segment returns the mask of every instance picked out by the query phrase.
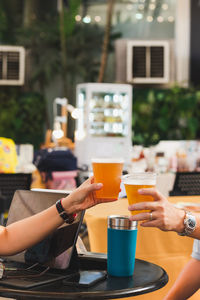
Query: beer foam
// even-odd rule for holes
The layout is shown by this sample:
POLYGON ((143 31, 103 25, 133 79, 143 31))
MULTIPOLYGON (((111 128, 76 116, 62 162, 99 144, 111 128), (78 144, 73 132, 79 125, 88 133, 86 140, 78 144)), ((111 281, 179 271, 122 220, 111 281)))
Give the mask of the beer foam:
POLYGON ((92 163, 124 163, 124 159, 122 158, 93 158, 91 159, 92 163))
POLYGON ((142 180, 126 179, 122 181, 124 182, 122 183, 129 185, 151 185, 149 186, 155 185, 156 181, 157 180, 150 179, 142 180))
POLYGON ((147 172, 145 173, 141 173, 129 174, 122 177, 122 180, 124 184, 131 185, 155 185, 156 183, 156 174, 154 173, 147 172))

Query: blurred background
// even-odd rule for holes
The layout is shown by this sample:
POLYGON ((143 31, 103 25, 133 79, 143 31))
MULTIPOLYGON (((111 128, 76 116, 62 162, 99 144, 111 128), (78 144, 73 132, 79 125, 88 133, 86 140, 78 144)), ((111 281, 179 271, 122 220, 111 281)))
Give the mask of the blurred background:
POLYGON ((0 173, 32 173, 38 169, 45 187, 49 188, 47 172, 56 171, 77 171, 81 178, 77 185, 91 173, 91 157, 98 156, 123 157, 125 161, 124 172, 154 170, 160 173, 174 173, 182 171, 198 172, 200 164, 200 146, 199 142, 200 128, 199 118, 200 92, 199 86, 200 52, 200 43, 197 36, 198 32, 200 4, 198 0, 98 0, 94 1, 90 0, 0 0, 0 134, 1 138, 0 173), (11 153, 13 161, 12 167, 5 156, 11 153), (66 164, 63 168, 63 158, 66 164))
MULTIPOLYGON (((91 159, 95 157, 119 157, 125 159, 123 174, 141 171, 153 171, 157 173, 157 188, 175 205, 199 211, 200 177, 200 42, 198 29, 200 25, 200 0, 31 0, 0 0, 0 223, 6 224, 7 215, 14 192, 18 189, 34 189, 73 190, 92 174, 91 159)), ((184 264, 189 260, 192 250, 192 239, 184 240, 173 232, 164 233, 149 229, 139 231, 137 257, 163 266, 169 275, 170 280, 165 289, 151 295, 152 299, 162 299, 177 277, 184 264)), ((119 199, 116 203, 99 206, 87 211, 81 230, 81 236, 87 249, 96 252, 106 253, 107 214, 128 214, 126 194, 122 184, 119 199)), ((197 293, 192 299, 200 299, 197 293)), ((150 299, 148 295, 140 299, 150 299)))
MULTIPOLYGON (((182 139, 197 139, 199 135, 199 111, 198 68, 199 64, 198 47, 193 28, 199 22, 196 16, 199 8, 198 1, 174 0, 144 0, 98 1, 84 0, 65 1, 57 0, 41 1, 1 0, 0 5, 0 100, 0 135, 12 138, 17 144, 26 143, 32 143, 37 150, 43 142, 46 130, 53 129, 53 102, 56 97, 66 97, 71 105, 76 106, 76 85, 85 82, 128 83, 132 84, 134 89, 132 103, 132 143, 148 146, 157 143, 161 140, 182 139), (154 49, 151 54, 148 49, 154 49), (11 46, 6 50, 5 46, 11 46)), ((75 123, 69 114, 68 131, 68 137, 74 141, 75 123)))
POLYGON ((0 134, 1 138, 0 173, 31 173, 37 169, 41 178, 45 172, 44 186, 49 188, 46 173, 54 171, 78 171, 81 179, 76 185, 89 175, 91 170, 91 158, 95 156, 119 156, 125 159, 124 173, 138 170, 155 170, 159 173, 175 173, 179 171, 198 172, 200 163, 200 146, 199 141, 200 131, 199 114, 200 97, 199 80, 200 58, 200 43, 197 36, 198 32, 200 4, 198 0, 98 0, 94 1, 90 0, 0 0, 0 134), (11 167, 6 156, 11 154, 13 161, 11 167), (52 168, 52 155, 57 162, 52 168), (49 162, 41 166, 50 154, 49 162), (63 168, 64 157, 66 164, 63 168))

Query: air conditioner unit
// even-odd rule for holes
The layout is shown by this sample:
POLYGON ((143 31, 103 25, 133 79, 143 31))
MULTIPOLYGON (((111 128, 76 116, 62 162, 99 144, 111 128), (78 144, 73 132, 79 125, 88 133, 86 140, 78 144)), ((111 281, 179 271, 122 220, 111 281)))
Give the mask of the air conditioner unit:
POLYGON ((25 50, 23 47, 19 46, 4 46, 0 45, 0 85, 23 85, 24 83, 25 63, 25 50))
POLYGON ((127 82, 138 84, 165 84, 169 83, 170 79, 170 48, 169 41, 159 40, 151 40, 147 41, 143 40, 128 40, 126 49, 127 53, 126 67, 127 77, 127 82))

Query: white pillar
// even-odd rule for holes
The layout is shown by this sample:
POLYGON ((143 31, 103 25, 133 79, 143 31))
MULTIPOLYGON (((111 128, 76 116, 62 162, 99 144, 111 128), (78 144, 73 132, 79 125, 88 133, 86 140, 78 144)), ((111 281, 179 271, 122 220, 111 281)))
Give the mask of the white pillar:
POLYGON ((176 0, 176 7, 175 30, 175 46, 176 68, 176 80, 179 85, 187 87, 189 83, 189 76, 190 68, 189 70, 190 50, 190 0, 176 0))

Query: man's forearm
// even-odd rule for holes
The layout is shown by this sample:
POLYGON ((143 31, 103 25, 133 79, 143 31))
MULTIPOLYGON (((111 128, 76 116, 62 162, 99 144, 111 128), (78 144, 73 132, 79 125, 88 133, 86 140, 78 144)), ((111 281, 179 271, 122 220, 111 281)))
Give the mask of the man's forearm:
POLYGON ((200 261, 193 258, 185 265, 185 266, 179 275, 176 281, 168 293, 163 300, 185 300, 192 296, 200 287, 200 261))

